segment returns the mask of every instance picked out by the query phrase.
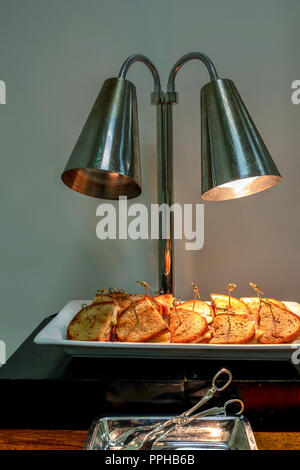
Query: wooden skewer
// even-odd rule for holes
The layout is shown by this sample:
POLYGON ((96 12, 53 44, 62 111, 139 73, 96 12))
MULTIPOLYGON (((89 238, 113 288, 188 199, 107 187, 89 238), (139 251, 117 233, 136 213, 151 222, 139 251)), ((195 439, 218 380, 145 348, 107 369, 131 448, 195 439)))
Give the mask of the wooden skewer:
POLYGON ((137 283, 144 287, 146 291, 147 296, 150 296, 149 291, 150 286, 144 281, 136 281, 136 283, 137 283))
POLYGON ((97 292, 97 293, 101 294, 108 293, 108 290, 107 290, 103 288, 102 289, 98 289, 97 292))
POLYGON ((179 322, 176 328, 176 329, 180 326, 181 322, 180 316, 178 311, 177 308, 178 303, 176 302, 178 302, 177 299, 174 299, 173 302, 173 306, 176 312, 178 318, 178 322, 179 322))
POLYGON ((265 303, 265 301, 261 299, 261 295, 265 295, 264 294, 259 288, 257 285, 251 282, 248 284, 254 289, 257 294, 259 301, 259 305, 257 313, 257 325, 260 325, 260 319, 261 319, 260 315, 260 311, 262 307, 262 302, 265 303))
MULTIPOLYGON (((272 319, 274 331, 274 336, 279 338, 283 337, 278 333, 277 329, 277 326, 274 314, 272 307, 272 303, 268 301, 265 299, 261 299, 261 302, 267 306, 269 307, 272 319)), ((260 314, 259 315, 259 322, 260 320, 260 314)), ((259 311, 260 312, 260 308, 259 311)))
POLYGON ((232 283, 229 283, 226 288, 228 291, 229 300, 228 305, 229 310, 231 306, 231 291, 235 290, 236 288, 236 284, 232 283))
POLYGON ((139 323, 139 321, 135 306, 136 301, 132 299, 132 297, 128 292, 124 291, 122 291, 123 294, 128 297, 131 301, 130 307, 132 306, 134 311, 137 323, 139 323))
POLYGON ((257 285, 251 282, 249 284, 256 292, 258 296, 259 300, 259 307, 261 307, 262 299, 261 300, 261 295, 265 295, 264 294, 259 288, 257 285))
POLYGON ((229 299, 228 303, 227 316, 228 325, 227 336, 229 338, 231 330, 231 325, 230 316, 229 312, 231 307, 231 292, 236 289, 236 284, 232 283, 229 283, 226 288, 228 291, 228 295, 229 299))
POLYGON ((199 301, 201 298, 199 292, 198 286, 193 282, 192 281, 192 285, 194 293, 193 310, 194 312, 195 310, 195 305, 197 297, 198 297, 199 301))
POLYGON ((268 300, 264 299, 261 298, 261 295, 265 295, 259 288, 256 284, 252 283, 248 283, 257 293, 259 300, 259 307, 257 317, 257 323, 259 326, 260 322, 260 311, 263 303, 269 307, 272 319, 274 331, 274 336, 279 338, 282 337, 278 334, 277 329, 277 327, 274 314, 272 307, 272 305, 268 300))

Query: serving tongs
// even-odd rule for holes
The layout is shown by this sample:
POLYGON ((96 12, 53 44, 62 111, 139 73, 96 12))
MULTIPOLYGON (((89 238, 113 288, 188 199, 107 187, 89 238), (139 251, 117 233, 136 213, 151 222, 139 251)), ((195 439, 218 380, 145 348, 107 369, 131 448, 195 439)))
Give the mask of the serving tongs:
POLYGON ((230 404, 239 402, 240 409, 236 415, 242 413, 244 408, 243 402, 240 400, 230 400, 225 403, 223 407, 215 407, 198 414, 192 414, 211 399, 215 394, 217 392, 225 390, 230 384, 232 380, 232 375, 229 370, 222 368, 213 378, 212 385, 202 398, 191 408, 183 413, 175 417, 169 419, 163 423, 159 422, 154 425, 148 426, 138 426, 128 430, 123 433, 115 440, 108 443, 106 448, 111 447, 118 448, 118 450, 135 450, 145 448, 149 448, 150 444, 159 439, 166 436, 171 431, 189 423, 195 419, 203 416, 221 414, 226 414, 227 409, 230 404), (226 376, 226 381, 222 386, 218 386, 217 381, 222 376, 226 376))
POLYGON ((156 448, 158 442, 166 438, 168 434, 169 434, 199 418, 210 416, 228 416, 227 412, 227 408, 233 404, 239 406, 229 416, 239 416, 243 413, 244 409, 244 404, 242 400, 238 399, 231 399, 226 401, 222 407, 214 407, 204 411, 195 414, 189 417, 184 418, 176 417, 179 418, 177 422, 170 426, 167 430, 162 432, 158 431, 152 436, 144 436, 143 439, 137 439, 133 440, 128 444, 124 450, 133 450, 138 449, 149 448, 147 445, 150 441, 152 449, 156 448))

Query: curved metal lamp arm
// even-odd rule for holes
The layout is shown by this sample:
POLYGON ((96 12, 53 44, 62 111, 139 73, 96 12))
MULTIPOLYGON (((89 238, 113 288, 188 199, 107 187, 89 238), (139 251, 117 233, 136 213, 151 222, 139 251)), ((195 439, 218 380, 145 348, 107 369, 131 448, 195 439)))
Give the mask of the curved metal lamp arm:
POLYGON ((119 74, 119 78, 121 78, 125 79, 128 71, 131 65, 135 62, 139 61, 144 63, 150 70, 153 76, 154 80, 154 91, 159 92, 161 91, 161 86, 160 77, 157 69, 150 59, 145 56, 141 54, 133 54, 126 59, 121 68, 119 74))
POLYGON ((187 62, 194 59, 197 59, 203 62, 207 68, 209 72, 211 81, 218 79, 218 75, 215 66, 211 60, 206 54, 198 52, 191 52, 181 57, 175 64, 171 70, 169 75, 168 84, 167 88, 169 92, 175 92, 175 78, 177 73, 182 66, 187 62))

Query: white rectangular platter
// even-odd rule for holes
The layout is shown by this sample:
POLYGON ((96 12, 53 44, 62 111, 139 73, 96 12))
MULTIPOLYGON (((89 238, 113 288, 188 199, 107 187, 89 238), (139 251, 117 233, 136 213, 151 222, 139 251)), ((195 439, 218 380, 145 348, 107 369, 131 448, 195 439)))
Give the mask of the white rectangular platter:
MULTIPOLYGON (((225 345, 205 344, 151 343, 131 343, 109 342, 73 341, 66 339, 67 327, 69 323, 76 314, 81 308, 82 304, 90 304, 91 300, 73 300, 68 302, 60 312, 38 334, 34 340, 35 344, 59 347, 72 356, 83 357, 151 358, 186 359, 221 359, 266 360, 291 360, 293 354, 300 358, 300 353, 296 352, 300 346, 300 337, 292 343, 288 344, 266 345, 258 344, 225 345)), ((296 302, 284 301, 287 307, 300 316, 300 304, 296 302)))

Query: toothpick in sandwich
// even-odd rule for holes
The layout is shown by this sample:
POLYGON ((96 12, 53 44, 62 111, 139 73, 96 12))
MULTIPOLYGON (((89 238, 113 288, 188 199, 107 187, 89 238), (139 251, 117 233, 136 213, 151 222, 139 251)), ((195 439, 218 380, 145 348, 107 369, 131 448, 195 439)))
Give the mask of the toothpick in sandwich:
POLYGON ((146 291, 146 293, 148 297, 150 296, 149 292, 150 286, 144 281, 136 281, 136 283, 137 283, 144 287, 146 291))
POLYGON ((195 305, 197 297, 198 297, 199 301, 201 298, 199 292, 198 286, 193 282, 192 281, 192 285, 194 293, 193 310, 194 312, 195 308, 195 305))
POLYGON ((228 308, 230 311, 231 305, 231 292, 236 289, 237 285, 233 283, 229 283, 226 288, 227 291, 228 289, 228 298, 229 296, 228 308))

